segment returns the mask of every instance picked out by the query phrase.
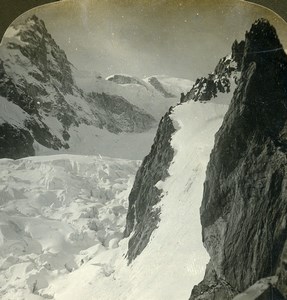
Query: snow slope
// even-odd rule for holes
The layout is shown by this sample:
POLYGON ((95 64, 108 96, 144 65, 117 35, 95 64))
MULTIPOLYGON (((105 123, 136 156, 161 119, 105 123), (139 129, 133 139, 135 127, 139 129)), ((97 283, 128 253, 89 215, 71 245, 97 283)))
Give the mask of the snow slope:
MULTIPOLYGON (((139 162, 96 156, 83 156, 59 155, 57 156, 27 158, 15 161, 7 159, 0 159, 0 298, 4 300, 19 299, 44 299, 38 295, 41 289, 48 287, 50 281, 74 271, 97 255, 103 255, 108 249, 117 247, 124 228, 128 194, 139 162)), ((110 271, 100 266, 101 270, 110 271)))

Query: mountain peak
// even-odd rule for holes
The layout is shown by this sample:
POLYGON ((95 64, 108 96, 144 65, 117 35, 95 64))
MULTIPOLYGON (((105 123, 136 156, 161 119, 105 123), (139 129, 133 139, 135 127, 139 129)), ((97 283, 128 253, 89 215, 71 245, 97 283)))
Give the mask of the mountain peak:
POLYGON ((2 51, 1 58, 5 61, 9 60, 11 64, 20 64, 13 59, 9 53, 14 53, 18 55, 23 56, 35 67, 38 69, 37 74, 33 74, 38 78, 41 77, 42 82, 52 81, 57 82, 57 87, 66 94, 67 93, 72 94, 74 83, 72 76, 71 65, 65 53, 58 45, 49 33, 43 20, 39 19, 36 15, 33 15, 20 24, 15 24, 9 33, 6 32, 3 48, 7 47, 8 51, 2 51))
POLYGON ((30 42, 34 40, 35 39, 35 35, 37 35, 40 37, 48 39, 52 36, 49 34, 47 29, 43 20, 39 19, 36 15, 32 15, 31 17, 27 18, 24 24, 16 25, 15 24, 14 28, 17 29, 18 34, 23 42, 30 42))
POLYGON ((254 22, 249 32, 246 32, 245 38, 245 42, 244 61, 248 63, 253 61, 260 65, 265 65, 266 68, 266 62, 282 60, 283 56, 286 59, 286 56, 282 44, 281 44, 275 29, 269 22, 268 20, 261 18, 254 22))

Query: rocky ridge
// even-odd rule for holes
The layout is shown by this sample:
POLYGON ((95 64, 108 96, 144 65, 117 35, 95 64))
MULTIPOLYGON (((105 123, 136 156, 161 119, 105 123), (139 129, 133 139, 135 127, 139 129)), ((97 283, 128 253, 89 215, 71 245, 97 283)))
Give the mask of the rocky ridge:
POLYGON ((222 126, 216 135, 214 148, 207 168, 201 212, 201 221, 203 229, 203 242, 210 255, 210 262, 207 267, 204 280, 197 286, 193 288, 190 300, 232 299, 237 294, 251 288, 235 299, 247 299, 251 290, 261 286, 261 292, 249 299, 269 299, 270 294, 277 295, 275 299, 287 299, 286 246, 287 233, 286 220, 287 205, 286 196, 286 125, 287 115, 286 111, 287 95, 286 81, 287 77, 287 57, 274 29, 267 20, 260 19, 253 24, 250 31, 246 33, 244 49, 242 57, 242 74, 222 126), (273 280, 267 280, 269 276, 273 276, 273 280), (266 283, 262 289, 262 283, 265 279, 266 283))
POLYGON ((172 98, 177 97, 171 93, 167 91, 166 90, 160 81, 154 76, 152 76, 147 79, 150 84, 159 92, 166 98, 172 98))

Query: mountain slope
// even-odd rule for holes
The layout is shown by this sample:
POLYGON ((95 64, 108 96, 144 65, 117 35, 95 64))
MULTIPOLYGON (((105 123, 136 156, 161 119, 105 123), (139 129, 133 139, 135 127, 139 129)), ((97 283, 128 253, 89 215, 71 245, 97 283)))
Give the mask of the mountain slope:
POLYGON ((149 83, 148 78, 142 79, 132 76, 121 74, 115 74, 110 76, 105 79, 98 75, 85 74, 85 72, 81 72, 77 70, 74 70, 74 76, 77 83, 84 91, 91 92, 96 88, 98 92, 102 92, 108 94, 115 94, 125 98, 127 100, 132 104, 144 110, 151 115, 158 121, 160 120, 163 115, 167 112, 171 105, 175 105, 178 101, 182 92, 188 92, 195 82, 190 80, 181 78, 173 78, 162 75, 152 76, 157 79, 164 88, 166 92, 173 94, 173 98, 167 98, 159 91, 155 87, 149 83))
MULTIPOLYGON (((98 92, 96 86, 93 93, 85 93, 79 89, 74 80, 71 64, 64 53, 55 42, 47 30, 43 21, 33 15, 23 23, 16 26, 11 26, 7 31, 0 48, 0 88, 1 104, 5 109, 1 114, 1 132, 16 140, 1 145, 0 152, 1 157, 9 157, 18 158, 27 155, 34 155, 42 147, 49 149, 64 151, 74 145, 81 127, 89 127, 88 133, 92 130, 102 129, 101 136, 119 133, 138 133, 145 132, 154 127, 156 122, 152 116, 129 102, 122 96, 98 92), (19 144, 21 139, 27 141, 23 145, 19 144), (16 118, 21 114, 20 121, 16 118)), ((97 137, 92 135, 93 142, 97 147, 97 137)))

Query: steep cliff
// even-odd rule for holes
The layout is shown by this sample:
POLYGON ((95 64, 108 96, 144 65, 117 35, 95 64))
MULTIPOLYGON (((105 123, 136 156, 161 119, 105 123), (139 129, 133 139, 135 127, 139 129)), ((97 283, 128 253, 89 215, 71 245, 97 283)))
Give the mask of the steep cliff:
POLYGON ((130 262, 132 260, 138 255, 139 255, 146 246, 149 241, 151 235, 157 226, 159 219, 160 210, 154 207, 160 200, 161 190, 155 184, 161 180, 163 180, 169 175, 168 170, 174 154, 174 151, 170 144, 171 137, 175 130, 173 123, 168 112, 161 120, 155 140, 150 152, 145 158, 140 168, 137 173, 133 187, 129 196, 129 207, 127 217, 127 222, 124 234, 126 238, 134 231, 133 235, 129 241, 129 246, 127 255, 130 262))
MULTIPOLYGON (((204 280, 193 289, 190 299, 207 299, 232 299, 237 294, 248 288, 259 280, 271 276, 275 276, 272 283, 273 295, 277 295, 277 299, 286 299, 287 295, 286 247, 287 229, 286 221, 287 205, 286 185, 287 147, 286 132, 287 108, 287 57, 277 36, 275 29, 266 20, 260 19, 253 24, 246 36, 241 67, 242 73, 228 111, 225 116, 222 126, 216 135, 214 147, 211 154, 207 169, 201 211, 201 219, 204 244, 210 256, 210 262, 207 267, 204 280)), ((237 299, 269 299, 267 291, 270 284, 265 283, 266 288, 254 298, 243 297, 237 299)))

